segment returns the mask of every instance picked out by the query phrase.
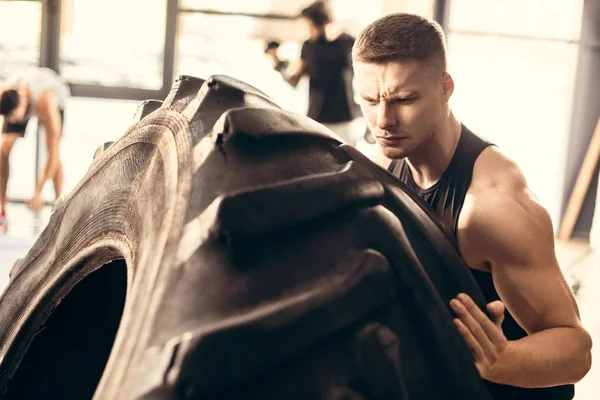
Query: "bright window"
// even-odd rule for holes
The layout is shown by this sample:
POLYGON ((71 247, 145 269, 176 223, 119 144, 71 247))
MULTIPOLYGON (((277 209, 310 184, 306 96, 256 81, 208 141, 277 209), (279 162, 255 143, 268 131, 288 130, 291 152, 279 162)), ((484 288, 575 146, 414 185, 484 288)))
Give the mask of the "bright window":
POLYGON ((0 1, 0 80, 9 76, 16 72, 28 67, 39 65, 40 55, 40 47, 41 24, 42 6, 41 1, 0 1))
POLYGON ((166 0, 104 0, 97 2, 86 0, 63 0, 61 15, 60 70, 62 75, 71 83, 115 87, 122 87, 146 89, 161 89, 163 82, 163 59, 166 18, 166 0))
POLYGON ((582 0, 451 0, 448 37, 449 67, 456 85, 452 100, 452 105, 457 117, 477 133, 495 143, 520 166, 532 190, 550 213, 555 224, 559 220, 562 195, 562 182, 555 178, 563 176, 566 144, 570 130, 571 113, 578 55, 582 12, 582 0))

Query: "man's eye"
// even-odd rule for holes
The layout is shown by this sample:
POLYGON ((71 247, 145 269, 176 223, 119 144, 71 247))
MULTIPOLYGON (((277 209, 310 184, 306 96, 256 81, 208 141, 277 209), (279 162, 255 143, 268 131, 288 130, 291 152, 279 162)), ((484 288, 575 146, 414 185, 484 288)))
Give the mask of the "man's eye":
POLYGON ((394 103, 404 104, 412 102, 417 98, 414 97, 409 97, 405 98, 400 98, 394 99, 394 103))

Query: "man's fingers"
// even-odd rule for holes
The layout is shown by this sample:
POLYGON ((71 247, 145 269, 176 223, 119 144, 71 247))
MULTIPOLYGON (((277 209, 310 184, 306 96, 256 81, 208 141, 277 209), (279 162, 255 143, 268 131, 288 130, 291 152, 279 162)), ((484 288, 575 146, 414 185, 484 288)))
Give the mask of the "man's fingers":
POLYGON ((488 316, 475 304, 471 297, 461 292, 457 297, 464 306, 468 310, 471 315, 481 323, 485 322, 490 320, 488 316))
POLYGON ((486 357, 485 352, 478 341, 474 337, 471 332, 460 319, 456 318, 454 320, 455 325, 462 336, 467 346, 471 352, 473 356, 475 361, 481 363, 485 362, 486 357))
MULTIPOLYGON (((461 293, 457 297, 462 304, 478 323, 481 327, 491 342, 503 345, 506 339, 499 325, 497 325, 497 319, 493 321, 480 309, 468 295, 461 293)), ((496 304, 493 308, 497 309, 496 304)))
MULTIPOLYGON (((460 320, 470 332, 471 334, 480 345, 489 359, 495 360, 496 356, 496 352, 493 343, 482 326, 473 316, 465 306, 459 301, 454 298, 451 302, 451 306, 460 320)), ((488 322, 492 322, 488 320, 488 322)))

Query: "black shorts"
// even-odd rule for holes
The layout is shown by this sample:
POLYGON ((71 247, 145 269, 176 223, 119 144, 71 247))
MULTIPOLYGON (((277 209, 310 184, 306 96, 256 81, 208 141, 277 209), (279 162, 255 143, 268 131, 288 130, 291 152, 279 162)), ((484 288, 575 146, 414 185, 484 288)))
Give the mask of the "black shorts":
MULTIPOLYGON (((24 120, 16 123, 10 123, 6 121, 6 119, 3 120, 2 133, 8 133, 17 134, 21 137, 24 137, 26 130, 28 124, 31 118, 28 118, 24 120)), ((64 110, 59 110, 61 119, 61 127, 64 123, 64 110)), ((61 134, 62 137, 62 131, 61 134)))

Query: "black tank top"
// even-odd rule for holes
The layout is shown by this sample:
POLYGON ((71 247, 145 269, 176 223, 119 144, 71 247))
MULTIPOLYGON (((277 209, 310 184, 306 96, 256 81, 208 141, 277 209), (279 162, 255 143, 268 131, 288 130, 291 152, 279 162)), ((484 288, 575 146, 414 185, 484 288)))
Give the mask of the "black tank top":
MULTIPOLYGON (((419 187, 414 180, 408 164, 403 160, 394 160, 387 169, 403 182, 428 204, 441 219, 443 223, 453 236, 457 244, 457 224, 467 191, 471 183, 473 168, 476 160, 485 148, 494 144, 482 140, 462 124, 461 135, 454 154, 446 170, 434 185, 426 189, 419 187)), ((566 385, 549 388, 529 389, 486 382, 493 399, 540 400, 571 400, 574 396, 574 385, 566 385)), ((491 273, 474 269, 470 269, 488 303, 500 299, 494 286, 491 273)), ((526 332, 522 329, 507 310, 502 327, 504 333, 508 340, 516 340, 527 336, 526 332)))

